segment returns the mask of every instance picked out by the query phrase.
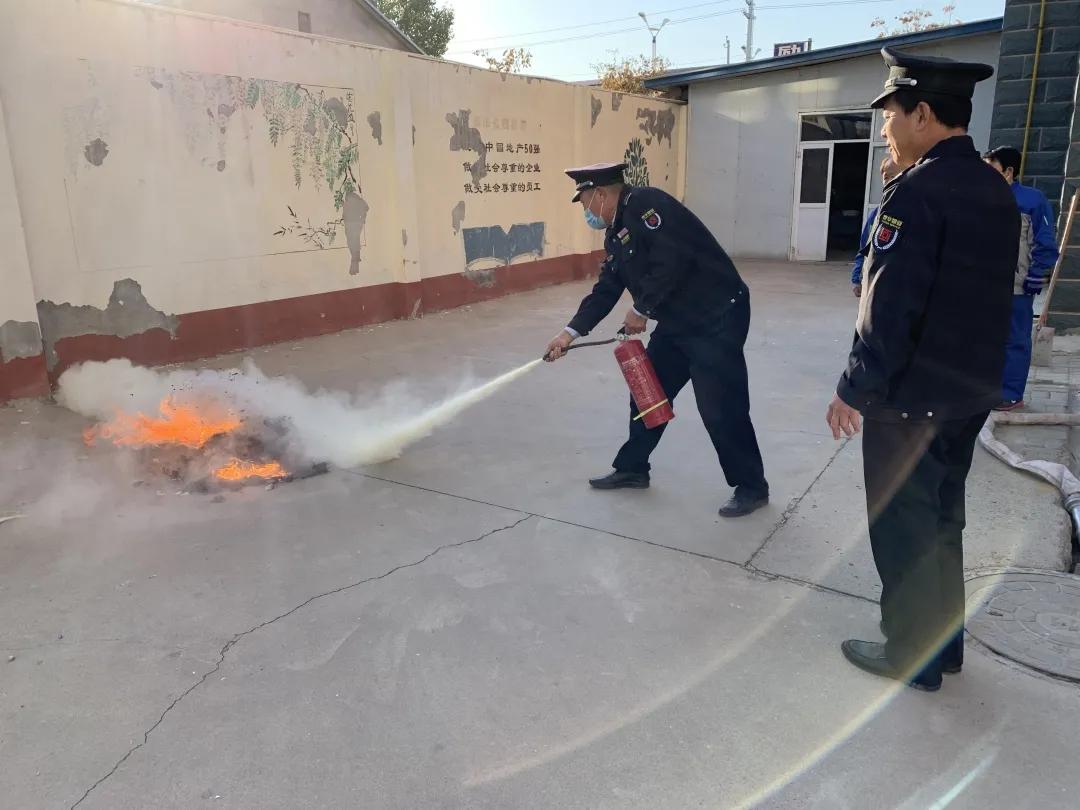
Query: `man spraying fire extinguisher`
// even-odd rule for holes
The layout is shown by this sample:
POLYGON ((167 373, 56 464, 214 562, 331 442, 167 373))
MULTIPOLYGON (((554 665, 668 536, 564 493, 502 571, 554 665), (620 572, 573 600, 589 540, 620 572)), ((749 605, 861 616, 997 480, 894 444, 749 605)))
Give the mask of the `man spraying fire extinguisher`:
MULTIPOLYGON (((702 222, 687 208, 661 189, 626 186, 622 175, 626 165, 606 163, 566 171, 577 187, 571 202, 581 202, 588 225, 605 232, 605 256, 598 281, 566 328, 550 342, 545 358, 552 362, 562 357, 576 339, 587 334, 612 311, 625 289, 631 293, 633 305, 624 317, 623 329, 629 336, 644 333, 650 318, 658 323, 646 351, 665 394, 672 402, 686 383, 692 380, 699 410, 733 494, 718 512, 723 517, 737 517, 756 511, 768 503, 769 490, 750 414, 747 370, 743 350, 750 322, 749 291, 728 256, 702 222)), ((647 427, 632 399, 629 438, 613 461, 614 473, 588 481, 595 489, 647 488, 650 483, 650 458, 666 426, 647 427)))

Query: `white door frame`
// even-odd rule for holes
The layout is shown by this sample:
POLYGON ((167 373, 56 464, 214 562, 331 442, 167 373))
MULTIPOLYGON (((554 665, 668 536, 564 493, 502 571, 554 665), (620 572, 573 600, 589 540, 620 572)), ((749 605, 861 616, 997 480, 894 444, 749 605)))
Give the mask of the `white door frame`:
POLYGON ((796 171, 795 194, 793 210, 792 241, 789 252, 789 258, 794 261, 825 261, 827 251, 828 213, 830 202, 833 162, 835 141, 815 141, 798 144, 796 160, 796 171), (808 150, 827 150, 828 156, 824 201, 820 203, 801 203, 801 194, 804 153, 808 150), (824 210, 825 250, 819 259, 816 254, 809 256, 799 256, 800 235, 800 224, 803 220, 803 212, 814 212, 824 210))
MULTIPOLYGON (((821 147, 828 146, 830 150, 826 196, 826 210, 831 192, 834 149, 836 144, 851 143, 869 143, 864 195, 864 222, 870 206, 869 199, 872 179, 874 147, 882 145, 876 130, 877 115, 875 110, 862 106, 858 107, 799 110, 795 117, 796 144, 794 193, 792 211, 791 237, 789 247, 789 261, 816 261, 811 259, 797 259, 799 209, 801 193, 802 165, 802 154, 804 147, 821 147), (851 114, 849 113, 868 113, 872 116, 870 138, 806 141, 801 140, 802 117, 810 115, 851 114)), ((828 236, 828 216, 824 223, 826 244, 828 236)))
POLYGON ((878 165, 874 159, 875 153, 880 147, 887 147, 887 142, 881 139, 880 110, 873 110, 872 125, 868 163, 868 171, 864 204, 864 224, 869 215, 870 209, 878 204, 871 201, 871 194, 874 178, 878 171, 878 165))

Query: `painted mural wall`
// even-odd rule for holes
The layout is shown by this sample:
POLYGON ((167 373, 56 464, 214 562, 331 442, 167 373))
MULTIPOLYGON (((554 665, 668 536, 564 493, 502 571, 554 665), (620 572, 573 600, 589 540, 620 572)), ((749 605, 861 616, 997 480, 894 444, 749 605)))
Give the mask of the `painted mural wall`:
POLYGON ((49 375, 81 359, 121 356, 144 362, 168 362, 430 311, 591 274, 601 239, 583 225, 564 168, 602 160, 628 160, 632 178, 681 194, 685 107, 536 78, 508 76, 404 53, 113 0, 5 1, 6 9, 21 25, 0 30, 0 98, 4 102, 10 177, 0 172, 0 211, 5 229, 21 218, 28 260, 0 268, 6 289, 24 285, 23 311, 0 310, 0 324, 37 314, 49 375))

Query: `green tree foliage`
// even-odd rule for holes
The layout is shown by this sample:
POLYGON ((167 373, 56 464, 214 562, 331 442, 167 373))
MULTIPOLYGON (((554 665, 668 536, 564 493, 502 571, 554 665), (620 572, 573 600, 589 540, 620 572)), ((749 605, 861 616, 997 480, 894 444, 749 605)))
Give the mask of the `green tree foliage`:
POLYGON ((435 0, 377 0, 377 4, 381 12, 391 20, 429 56, 442 57, 445 53, 452 34, 454 15, 452 8, 436 6, 435 0))

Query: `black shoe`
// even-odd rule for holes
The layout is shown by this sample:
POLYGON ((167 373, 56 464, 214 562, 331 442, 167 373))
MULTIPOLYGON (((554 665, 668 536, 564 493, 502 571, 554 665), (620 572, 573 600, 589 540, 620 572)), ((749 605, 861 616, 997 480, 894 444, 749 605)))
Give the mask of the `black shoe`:
MULTIPOLYGON (((959 674, 962 670, 962 664, 950 664, 942 663, 942 672, 946 674, 959 674)), ((882 635, 887 639, 889 636, 883 619, 879 621, 879 629, 882 635)))
POLYGON ((642 473, 615 471, 609 475, 589 480, 590 486, 596 489, 603 490, 628 489, 647 489, 650 485, 650 477, 648 473, 642 473))
POLYGON ((941 686, 940 678, 936 682, 911 678, 888 659, 885 653, 885 644, 850 639, 843 642, 841 647, 844 657, 855 666, 872 674, 901 681, 918 690, 932 692, 939 690, 941 686))
POLYGON ((730 518, 745 516, 765 506, 770 502, 768 492, 764 493, 749 491, 742 487, 737 487, 733 495, 719 510, 719 516, 730 518))

